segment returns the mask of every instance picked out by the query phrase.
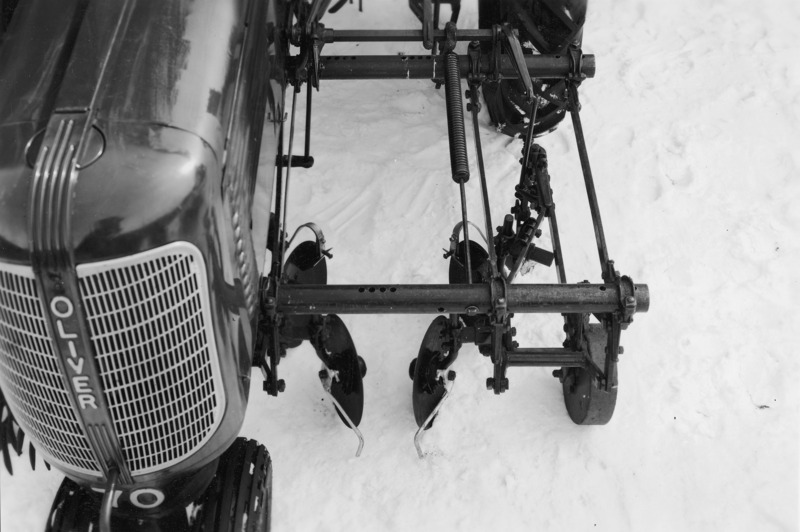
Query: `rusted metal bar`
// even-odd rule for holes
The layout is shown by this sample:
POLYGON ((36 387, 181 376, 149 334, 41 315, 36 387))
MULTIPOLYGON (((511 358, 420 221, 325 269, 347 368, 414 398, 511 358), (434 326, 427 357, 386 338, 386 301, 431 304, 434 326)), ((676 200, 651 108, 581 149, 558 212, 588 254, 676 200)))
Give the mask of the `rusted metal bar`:
POLYGON ((646 312, 649 306, 649 292, 646 284, 634 284, 634 294, 619 294, 625 285, 607 284, 577 284, 573 285, 549 284, 509 285, 504 291, 486 284, 468 285, 282 285, 278 293, 277 312, 289 315, 314 314, 485 314, 492 311, 497 298, 504 298, 509 313, 606 313, 618 311, 622 300, 626 297, 635 297, 637 312, 646 312))
MULTIPOLYGON (((363 55, 359 56, 326 56, 321 58, 321 78, 327 80, 388 79, 444 79, 444 62, 441 56, 422 55, 416 56, 394 55, 363 55)), ((526 65, 532 79, 565 79, 572 73, 571 59, 566 55, 535 55, 525 57, 526 65)), ((517 79, 518 75, 510 57, 503 55, 500 62, 500 71, 503 78, 510 79, 517 79)), ((594 77, 595 71, 595 55, 584 55, 581 64, 581 73, 589 78, 594 77)), ((470 72, 470 60, 468 56, 461 56, 458 61, 459 71, 462 77, 467 77, 470 72)), ((481 63, 481 74, 490 75, 491 62, 487 56, 481 63)))
MULTIPOLYGON (((324 29, 323 38, 326 43, 347 42, 423 42, 423 30, 344 30, 324 29)), ((457 35, 457 40, 461 42, 482 41, 491 41, 493 37, 493 29, 469 29, 465 30, 459 29, 457 35)), ((432 36, 433 40, 442 41, 446 39, 446 35, 443 29, 433 30, 432 36)))
POLYGON ((564 348, 519 348, 507 353, 507 363, 509 367, 549 367, 553 366, 568 367, 587 367, 587 362, 586 355, 582 352, 564 348))

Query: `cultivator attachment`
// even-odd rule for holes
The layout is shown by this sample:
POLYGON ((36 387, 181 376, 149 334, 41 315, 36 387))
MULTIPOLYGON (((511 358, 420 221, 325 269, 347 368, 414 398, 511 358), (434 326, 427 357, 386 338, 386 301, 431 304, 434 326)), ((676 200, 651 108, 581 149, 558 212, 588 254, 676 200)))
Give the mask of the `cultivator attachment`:
MULTIPOLYGON (((276 190, 276 220, 283 220, 278 233, 283 236, 292 168, 314 165, 309 150, 312 90, 306 93, 306 154, 293 155, 297 95, 303 84, 319 89, 326 79, 432 79, 438 87, 444 86, 452 178, 461 195, 461 219, 455 226, 444 256, 449 262, 449 285, 328 285, 324 241, 320 230, 308 223, 317 239, 301 243, 284 260, 287 244, 276 246, 271 274, 262 285, 262 353, 259 362, 266 376, 265 390, 274 395, 285 387, 277 376, 279 362, 287 349, 309 339, 324 365, 319 376, 341 419, 360 436, 359 454, 364 441, 357 429, 363 413, 365 367, 339 314, 410 313, 436 314, 421 342, 419 353, 410 363, 413 415, 419 428, 414 439, 420 457, 422 432, 431 428, 456 379, 453 365, 465 344, 474 344, 493 364, 485 386, 497 395, 509 389, 508 368, 553 366, 562 385, 567 413, 576 424, 603 424, 609 422, 615 408, 620 334, 632 321, 635 313, 649 310, 648 288, 618 273, 609 257, 580 119, 579 85, 594 74, 594 57, 581 53, 579 28, 556 13, 550 14, 566 24, 558 35, 560 45, 547 48, 548 36, 522 20, 526 47, 521 46, 519 25, 495 24, 476 30, 461 30, 456 25, 461 2, 410 0, 409 5, 422 23, 422 30, 337 30, 326 28, 313 15, 326 5, 296 3, 289 36, 301 53, 287 58, 288 80, 294 89, 287 150, 282 130, 276 190), (534 138, 552 129, 567 114, 571 115, 599 254, 602 284, 568 284, 546 151, 534 138), (479 130, 480 95, 485 88, 493 100, 492 119, 497 117, 498 90, 507 92, 513 81, 513 96, 499 96, 525 116, 520 173, 509 210, 498 227, 493 226, 488 195, 503 192, 492 188, 485 170, 479 130), (566 337, 561 347, 519 347, 512 322, 516 313, 561 314, 566 337), (424 56, 328 56, 322 53, 326 44, 344 41, 419 41, 432 53, 424 56), (471 177, 465 122, 471 121, 483 209, 483 225, 472 223, 468 212, 465 185, 471 177), (517 284, 517 280, 537 266, 555 269, 556 284, 517 284), (438 29, 441 3, 451 4, 451 17, 443 29, 438 29), (551 250, 539 243, 544 231, 549 231, 551 250), (466 55, 456 53, 457 43, 469 42, 466 55), (531 42, 539 53, 530 53, 531 42)), ((500 8, 481 7, 495 18, 504 16, 500 8)))

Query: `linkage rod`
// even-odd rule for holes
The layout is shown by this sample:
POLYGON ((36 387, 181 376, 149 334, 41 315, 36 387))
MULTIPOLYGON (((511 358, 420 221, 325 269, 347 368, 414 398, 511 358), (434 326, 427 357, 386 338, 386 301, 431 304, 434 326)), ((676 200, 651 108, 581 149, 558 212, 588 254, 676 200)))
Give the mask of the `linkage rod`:
MULTIPOLYGON (((281 232, 285 230, 280 225, 282 219, 283 205, 284 175, 284 165, 282 164, 284 156, 285 126, 285 121, 282 116, 274 118, 280 121, 278 140, 278 158, 276 162, 276 176, 275 223, 277 226, 277 237, 274 243, 275 249, 272 250, 272 264, 271 273, 274 273, 277 279, 280 279, 282 272, 282 265, 281 261, 283 257, 280 251, 284 241, 281 232)), ((285 107, 286 101, 285 90, 284 92, 280 107, 282 114, 285 107)), ((273 232, 273 227, 269 227, 269 231, 273 232)))
POLYGON ((496 251, 494 245, 494 239, 493 235, 494 231, 491 218, 491 209, 488 194, 488 188, 481 143, 479 121, 478 115, 480 106, 479 101, 479 97, 480 85, 476 83, 470 85, 470 95, 471 103, 470 110, 472 115, 473 131, 477 163, 480 176, 481 190, 484 212, 484 216, 486 231, 486 237, 492 277, 494 278, 498 274, 496 251))
MULTIPOLYGON (((392 79, 428 79, 443 80, 445 68, 441 55, 417 55, 413 56, 397 55, 361 55, 357 56, 325 56, 320 59, 321 67, 320 78, 327 80, 392 79)), ((525 56, 526 66, 532 78, 565 79, 572 74, 572 63, 568 56, 543 55, 525 56)), ((518 79, 518 74, 510 57, 503 55, 500 60, 500 73, 504 79, 518 79)), ((593 55, 583 55, 580 72, 588 78, 595 77, 595 59, 593 55)), ((467 77, 470 73, 470 58, 461 55, 458 59, 458 67, 461 77, 467 77)), ((481 74, 487 75, 491 74, 491 58, 487 55, 481 58, 481 74)))
MULTIPOLYGON (((278 277, 280 278, 283 272, 283 266, 285 258, 285 241, 287 229, 287 218, 289 189, 292 165, 290 163, 287 168, 284 186, 282 213, 282 221, 279 230, 279 249, 277 253, 280 258, 279 264, 278 277)), ((292 97, 292 105, 287 160, 292 161, 293 144, 295 128, 295 121, 297 105, 297 97, 298 89, 294 89, 292 97)))
MULTIPOLYGON (((331 314, 487 314, 494 309, 493 291, 489 283, 466 285, 283 285, 278 293, 277 312, 287 315, 331 314)), ((552 284, 506 285, 505 296, 508 312, 531 313, 604 313, 619 311, 621 297, 635 296, 637 312, 646 312, 649 306, 649 293, 647 285, 635 284, 633 294, 629 294, 625 284, 576 284, 572 285, 552 284)))
POLYGON ((467 277, 467 284, 473 284, 472 271, 472 264, 469 231, 469 226, 466 197, 465 184, 462 182, 459 184, 461 203, 463 229, 464 233, 464 239, 465 261, 467 277))
POLYGON ((312 96, 313 92, 311 83, 307 83, 306 106, 305 128, 304 151, 304 156, 307 160, 310 155, 311 127, 312 105, 312 96))
POLYGON ((609 258, 600 212, 599 206, 589 161, 587 149, 579 114, 579 106, 577 92, 577 88, 574 84, 568 83, 568 92, 572 121, 586 188, 593 224, 604 281, 609 282, 613 281, 613 272, 608 272, 609 258))
MULTIPOLYGON (((324 43, 349 42, 423 42, 423 30, 343 30, 325 29, 323 35, 324 43)), ((466 30, 458 29, 457 41, 461 42, 482 41, 491 41, 493 37, 493 31, 489 29, 474 29, 466 30)), ((437 29, 433 31, 433 40, 438 41, 446 40, 445 30, 437 29)))
POLYGON ((559 230, 558 227, 555 204, 550 209, 549 218, 551 237, 553 245, 553 250, 556 266, 559 283, 565 284, 567 281, 564 262, 559 230))
POLYGON ((523 149, 524 151, 521 166, 520 183, 521 187, 525 180, 526 173, 529 171, 530 161, 530 155, 532 151, 535 125, 539 107, 539 99, 535 97, 533 102, 531 102, 531 113, 523 149))

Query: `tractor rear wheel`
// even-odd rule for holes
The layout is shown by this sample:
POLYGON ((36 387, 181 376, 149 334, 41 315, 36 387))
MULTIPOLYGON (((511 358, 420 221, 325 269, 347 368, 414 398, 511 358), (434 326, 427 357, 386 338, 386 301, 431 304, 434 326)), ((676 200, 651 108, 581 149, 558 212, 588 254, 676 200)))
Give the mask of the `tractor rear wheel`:
POLYGON ((11 18, 18 3, 18 0, 0 0, 0 36, 6 30, 10 22, 11 18))
MULTIPOLYGON (((55 496, 46 524, 45 532, 90 532, 99 530, 100 512, 103 494, 81 486, 69 478, 65 478, 55 496)), ((181 506, 170 513, 159 517, 138 517, 112 512, 111 521, 111 529, 135 532, 177 532, 186 530, 187 524, 186 510, 181 506)))
POLYGON ((261 532, 270 530, 272 483, 272 468, 270 456, 265 447, 256 441, 240 437, 236 439, 229 449, 220 458, 215 476, 199 503, 199 509, 194 520, 194 532, 261 532))

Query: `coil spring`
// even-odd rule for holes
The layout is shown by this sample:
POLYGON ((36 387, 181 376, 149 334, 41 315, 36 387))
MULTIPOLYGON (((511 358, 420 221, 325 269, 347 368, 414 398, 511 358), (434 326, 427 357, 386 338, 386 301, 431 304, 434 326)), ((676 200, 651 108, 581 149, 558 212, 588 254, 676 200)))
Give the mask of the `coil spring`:
POLYGON ((450 51, 444 55, 445 77, 445 89, 449 140, 452 177, 456 183, 464 183, 468 181, 470 176, 464 122, 462 92, 458 57, 456 53, 450 51))

